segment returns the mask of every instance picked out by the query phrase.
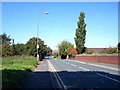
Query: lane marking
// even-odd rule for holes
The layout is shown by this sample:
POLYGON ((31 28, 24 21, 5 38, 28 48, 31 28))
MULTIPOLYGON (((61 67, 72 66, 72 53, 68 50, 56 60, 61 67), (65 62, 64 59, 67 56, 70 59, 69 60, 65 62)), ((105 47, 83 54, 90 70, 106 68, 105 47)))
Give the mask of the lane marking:
POLYGON ((64 87, 65 90, 67 89, 66 85, 64 83, 58 74, 56 70, 50 61, 48 61, 53 73, 53 72, 56 78, 58 83, 59 83, 60 88, 62 88, 62 86, 64 87), (62 85, 60 85, 60 82, 61 82, 62 85), (58 79, 60 79, 58 80, 58 79), (60 80, 60 82, 59 81, 60 80))
POLYGON ((70 65, 75 66, 76 66, 78 65, 72 64, 70 65))
POLYGON ((62 86, 61 86, 59 81, 55 73, 55 71, 54 71, 52 66, 51 65, 50 61, 46 60, 48 61, 48 64, 50 72, 52 72, 54 75, 60 88, 62 88, 62 86))
POLYGON ((69 64, 71 63, 66 63, 69 64))
POLYGON ((101 73, 96 73, 97 75, 108 78, 109 79, 117 82, 120 83, 120 81, 112 78, 105 75, 99 74, 101 73))
MULTIPOLYGON (((48 70, 49 72, 54 72, 51 70, 51 67, 48 61, 47 61, 48 64, 48 70)), ((55 83, 51 75, 52 83, 53 83, 54 88, 56 88, 54 83, 55 83)), ((57 78, 57 82, 60 88, 61 87, 60 84, 57 78)), ((54 75, 56 79, 56 76, 54 75)), ((54 73, 53 73, 54 74, 54 73)))
POLYGON ((66 64, 70 64, 71 63, 65 62, 66 64))
MULTIPOLYGON (((120 81, 112 78, 105 75, 99 74, 101 73, 95 73, 98 75, 109 79, 120 83, 120 81)), ((79 68, 84 69, 82 70, 90 71, 90 70, 83 67, 79 66, 79 68)))
POLYGON ((117 71, 120 71, 119 68, 115 68, 102 65, 98 65, 89 63, 79 61, 75 61, 71 60, 69 61, 81 63, 84 64, 86 64, 98 67, 109 69, 117 71))
MULTIPOLYGON (((120 83, 120 81, 112 78, 105 75, 99 74, 101 73, 95 73, 98 75, 106 78, 114 81, 120 83)), ((87 71, 91 71, 90 70, 80 66, 78 67, 87 71)), ((84 62, 82 63, 87 64, 89 63, 84 63, 84 62)), ((80 63, 79 60, 78 62, 80 63)), ((72 65, 74 65, 73 63, 72 65)))
POLYGON ((78 67, 87 71, 91 71, 88 69, 84 68, 80 66, 78 67))

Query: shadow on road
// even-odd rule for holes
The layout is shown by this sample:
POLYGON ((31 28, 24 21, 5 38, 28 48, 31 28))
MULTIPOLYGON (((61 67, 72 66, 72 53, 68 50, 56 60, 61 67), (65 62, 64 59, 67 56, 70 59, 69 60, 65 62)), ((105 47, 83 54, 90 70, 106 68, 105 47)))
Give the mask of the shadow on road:
MULTIPOLYGON (((81 71, 77 72, 69 71, 71 72, 65 71, 61 71, 56 73, 59 75, 63 82, 66 86, 68 90, 75 89, 90 89, 94 90, 99 89, 116 89, 116 90, 120 88, 120 82, 114 81, 116 80, 120 81, 120 76, 114 75, 107 73, 103 72, 87 71, 81 71)), ((3 71, 2 78, 3 76, 2 81, 3 89, 12 88, 21 88, 22 90, 26 89, 35 88, 41 89, 39 88, 46 89, 51 89, 53 90, 55 86, 56 87, 53 83, 53 81, 56 79, 53 77, 53 73, 49 72, 50 71, 36 72, 31 72, 27 70, 26 71, 14 70, 3 70, 2 73, 3 71), (52 78, 51 76, 52 74, 52 78)))

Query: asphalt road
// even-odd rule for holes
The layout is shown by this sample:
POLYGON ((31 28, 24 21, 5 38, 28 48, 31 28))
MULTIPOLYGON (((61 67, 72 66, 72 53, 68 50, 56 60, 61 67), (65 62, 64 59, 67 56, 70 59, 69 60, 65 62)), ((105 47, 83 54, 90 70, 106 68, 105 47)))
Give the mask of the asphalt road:
POLYGON ((92 63, 80 62, 76 62, 73 60, 51 60, 53 59, 47 61, 52 64, 52 66, 55 70, 56 73, 57 71, 58 79, 60 78, 60 80, 59 80, 64 89, 83 88, 81 89, 83 89, 90 88, 88 89, 105 88, 120 88, 120 78, 119 74, 120 74, 117 67, 110 65, 102 64, 102 65, 98 63, 92 63))
POLYGON ((48 60, 43 60, 38 66, 33 73, 31 73, 26 83, 26 88, 48 88, 53 90, 54 89, 62 88, 63 89, 67 89, 69 90, 78 88, 79 89, 88 89, 92 90, 97 89, 120 89, 120 78, 118 66, 112 65, 102 64, 96 63, 80 62, 72 60, 62 60, 50 59, 46 59, 48 60))

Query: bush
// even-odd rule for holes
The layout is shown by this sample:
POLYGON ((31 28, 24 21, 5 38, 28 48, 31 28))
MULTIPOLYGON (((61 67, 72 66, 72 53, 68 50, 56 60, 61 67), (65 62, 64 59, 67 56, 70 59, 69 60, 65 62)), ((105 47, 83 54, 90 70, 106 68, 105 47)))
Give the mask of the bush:
POLYGON ((95 53, 93 52, 95 51, 86 49, 84 53, 86 54, 90 54, 95 53))
POLYGON ((61 55, 61 59, 66 59, 67 55, 61 55))
POLYGON ((63 41, 59 44, 58 45, 59 53, 61 56, 62 57, 66 56, 68 53, 68 49, 74 48, 74 45, 70 42, 63 40, 65 41, 63 41))
POLYGON ((54 58, 58 58, 59 55, 57 54, 59 53, 55 53, 53 54, 54 58))
POLYGON ((111 54, 118 53, 117 48, 113 48, 109 47, 111 48, 105 49, 102 51, 100 52, 102 53, 111 54))

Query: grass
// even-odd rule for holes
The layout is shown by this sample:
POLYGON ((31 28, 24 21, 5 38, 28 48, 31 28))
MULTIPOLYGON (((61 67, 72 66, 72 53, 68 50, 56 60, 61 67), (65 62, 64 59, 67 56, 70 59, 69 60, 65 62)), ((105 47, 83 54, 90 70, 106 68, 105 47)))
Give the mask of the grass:
POLYGON ((30 71, 31 71, 36 67, 38 62, 36 60, 34 57, 26 56, 15 56, 13 57, 9 57, 3 58, 2 63, 2 85, 3 83, 2 87, 5 88, 21 88, 23 85, 27 77, 27 73, 30 71))

